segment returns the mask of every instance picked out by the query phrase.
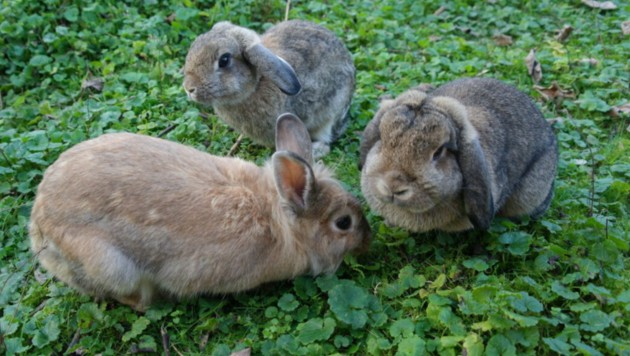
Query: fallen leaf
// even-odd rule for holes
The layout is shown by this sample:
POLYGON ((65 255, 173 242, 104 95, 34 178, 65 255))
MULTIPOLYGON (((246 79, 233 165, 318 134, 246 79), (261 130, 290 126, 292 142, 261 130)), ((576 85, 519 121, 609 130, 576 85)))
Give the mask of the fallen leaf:
POLYGON ((172 14, 166 17, 165 20, 168 24, 170 24, 176 19, 176 15, 177 14, 173 13, 172 14))
POLYGON ((564 42, 571 34, 573 30, 572 26, 568 25, 565 25, 559 32, 555 39, 559 41, 560 42, 564 42))
POLYGON ((611 1, 607 1, 603 2, 592 0, 582 0, 582 3, 592 8, 594 8, 604 10, 612 10, 617 9, 617 6, 611 1))
POLYGON ((251 348, 247 348, 236 352, 231 353, 231 355, 229 356, 250 356, 251 354, 251 348))
POLYGON ((497 34, 492 37, 496 44, 500 46, 508 46, 512 44, 513 42, 513 40, 511 36, 502 34, 497 34))
POLYGON ((599 62, 597 59, 593 58, 584 58, 579 60, 579 63, 588 64, 592 66, 595 66, 599 64, 599 62))
POLYGON ((429 41, 431 42, 435 42, 441 39, 441 36, 434 35, 430 35, 432 36, 429 36, 429 41))
POLYGON ((210 335, 207 333, 205 333, 205 334, 201 336, 200 341, 199 349, 202 351, 204 351, 208 343, 208 340, 210 335))
POLYGON ((538 85, 533 86, 534 89, 542 95, 545 100, 550 101, 559 101, 565 98, 576 98, 575 93, 570 91, 561 89, 557 82, 555 80, 550 86, 546 88, 538 85))
POLYGON ((446 10, 446 7, 444 6, 442 6, 436 10, 433 15, 435 16, 439 16, 440 14, 446 10))
POLYGON ((555 125, 559 123, 563 123, 564 122, 564 118, 560 117, 555 117, 557 118, 552 118, 546 119, 550 126, 554 127, 555 125))
POLYGON ((624 21, 621 25, 622 29, 622 33, 625 35, 626 35, 630 34, 630 21, 624 21))
POLYGON ((81 86, 82 89, 91 89, 97 92, 101 92, 103 88, 104 84, 104 80, 101 78, 95 77, 91 77, 85 80, 84 80, 81 86))
POLYGON ((630 103, 627 103, 612 107, 610 111, 609 110, 609 115, 616 118, 620 116, 620 114, 626 115, 626 116, 630 115, 630 103))
POLYGON ((525 63, 528 69, 528 73, 536 85, 542 78, 542 68, 540 64, 536 58, 536 52, 533 48, 525 58, 525 63))

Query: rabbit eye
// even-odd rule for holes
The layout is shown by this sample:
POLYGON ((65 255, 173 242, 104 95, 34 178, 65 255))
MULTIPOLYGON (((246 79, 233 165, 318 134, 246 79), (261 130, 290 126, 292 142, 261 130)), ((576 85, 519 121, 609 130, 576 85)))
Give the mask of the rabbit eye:
POLYGON ((352 223, 352 219, 349 215, 345 215, 335 220, 335 226, 339 229, 344 231, 349 229, 351 227, 352 223))
POLYGON ((218 64, 220 68, 224 68, 228 66, 230 64, 231 60, 231 54, 229 53, 223 53, 219 59, 218 64))
POLYGON ((433 161, 435 161, 439 159, 443 156, 445 151, 446 151, 445 145, 443 145, 435 151, 433 155, 433 161))

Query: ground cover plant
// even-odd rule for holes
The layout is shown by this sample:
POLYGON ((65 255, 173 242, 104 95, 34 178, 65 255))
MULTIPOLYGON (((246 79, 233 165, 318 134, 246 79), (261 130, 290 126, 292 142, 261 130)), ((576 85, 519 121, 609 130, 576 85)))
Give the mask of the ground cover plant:
MULTIPOLYGON (((358 163, 360 133, 378 108, 378 98, 423 83, 438 85, 459 77, 482 76, 505 80, 532 96, 547 118, 553 122, 561 151, 554 199, 548 212, 538 221, 495 220, 488 232, 414 234, 387 226, 365 208, 374 232, 374 242, 366 255, 349 257, 334 276, 308 277, 270 284, 246 293, 158 303, 142 315, 111 301, 96 301, 78 293, 41 270, 29 250, 27 224, 35 191, 44 171, 67 147, 107 132, 127 131, 165 137, 217 155, 226 155, 238 135, 216 120, 212 110, 190 103, 182 88, 182 67, 190 42, 221 19, 262 31, 285 17, 286 2, 245 0, 211 2, 109 1, 3 1, 0 10, 0 293, 0 352, 4 354, 114 354, 146 352, 225 355, 249 348, 253 354, 484 354, 630 354, 630 216, 630 119, 628 115, 630 92, 630 5, 617 1, 614 7, 591 1, 457 1, 446 2, 400 1, 293 1, 288 18, 312 20, 334 31, 348 46, 357 67, 357 88, 350 111, 353 119, 347 132, 324 159, 351 191, 360 197, 358 163)), ((261 164, 272 152, 244 139, 236 155, 261 164)))

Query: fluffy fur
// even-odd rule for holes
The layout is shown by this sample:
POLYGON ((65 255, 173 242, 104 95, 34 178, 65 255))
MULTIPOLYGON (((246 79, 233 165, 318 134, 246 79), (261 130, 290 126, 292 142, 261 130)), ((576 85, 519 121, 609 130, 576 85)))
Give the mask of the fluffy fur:
POLYGON ((190 98, 197 102, 213 106, 217 115, 230 126, 256 142, 268 146, 273 146, 275 120, 279 114, 286 112, 294 113, 303 120, 314 143, 314 151, 317 158, 329 152, 329 145, 345 130, 348 110, 355 85, 355 70, 351 55, 340 40, 331 31, 313 23, 296 20, 283 22, 271 28, 261 37, 251 30, 236 26, 228 22, 219 22, 208 32, 199 36, 192 44, 186 58, 184 87, 190 98))
POLYGON ((370 207, 381 215, 391 224, 419 232, 435 229, 447 231, 460 231, 474 228, 487 229, 495 214, 508 217, 518 217, 529 215, 535 218, 543 214, 551 202, 557 159, 557 145, 553 131, 529 97, 513 87, 493 79, 470 78, 457 80, 427 93, 416 88, 401 94, 397 99, 384 101, 376 115, 366 128, 361 145, 361 188, 370 207))
POLYGON ((343 189, 324 166, 319 164, 313 166, 303 158, 310 155, 310 141, 302 139, 309 134, 295 116, 285 115, 278 123, 279 137, 298 137, 296 141, 278 141, 279 150, 264 168, 236 158, 216 157, 177 143, 146 136, 124 133, 108 134, 82 143, 65 152, 46 172, 39 187, 32 212, 30 229, 31 247, 43 266, 64 282, 90 295, 113 298, 142 311, 159 294, 183 297, 206 293, 229 293, 247 290, 266 282, 287 279, 303 274, 332 273, 337 269, 345 253, 366 247, 370 239, 370 230, 357 200, 343 189))

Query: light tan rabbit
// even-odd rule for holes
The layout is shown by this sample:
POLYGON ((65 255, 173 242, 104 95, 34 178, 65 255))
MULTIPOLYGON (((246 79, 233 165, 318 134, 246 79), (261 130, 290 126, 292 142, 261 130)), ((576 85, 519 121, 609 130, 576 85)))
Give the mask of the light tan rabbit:
POLYGON ((454 81, 427 93, 417 89, 407 91, 394 100, 386 100, 366 128, 361 145, 361 187, 368 204, 391 224, 419 232, 435 229, 447 231, 460 231, 474 228, 487 229, 495 214, 510 217, 532 216, 537 219, 550 205, 557 162, 557 145, 553 131, 529 97, 515 88, 493 79, 469 78, 454 81))
POLYGON ((294 113, 303 120, 314 143, 314 153, 317 158, 328 153, 330 143, 342 134, 347 124, 347 115, 355 85, 355 69, 349 52, 335 34, 323 27, 307 21, 294 20, 279 23, 260 36, 253 31, 227 22, 219 22, 208 32, 199 36, 192 44, 186 57, 184 87, 190 98, 197 102, 213 106, 217 115, 230 126, 256 142, 270 147, 274 145, 274 124, 279 114, 286 112, 294 113))
POLYGON ((293 278, 303 274, 333 273, 341 263, 345 253, 365 248, 370 240, 370 229, 357 199, 344 190, 322 164, 311 165, 311 142, 301 120, 286 113, 277 120, 277 151, 263 168, 236 158, 216 157, 170 141, 127 133, 108 134, 79 144, 67 151, 47 170, 39 187, 32 211, 30 230, 32 249, 44 267, 64 282, 90 295, 113 298, 142 311, 159 294, 183 297, 207 293, 227 293, 243 291, 267 282, 293 278))

